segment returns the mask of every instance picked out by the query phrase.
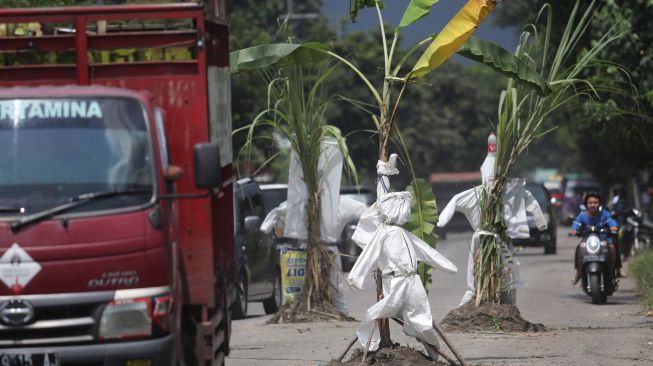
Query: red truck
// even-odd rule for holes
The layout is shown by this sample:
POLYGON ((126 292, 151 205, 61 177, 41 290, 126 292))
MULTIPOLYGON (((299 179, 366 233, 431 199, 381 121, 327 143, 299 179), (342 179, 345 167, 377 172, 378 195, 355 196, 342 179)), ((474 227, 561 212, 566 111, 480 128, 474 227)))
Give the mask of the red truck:
POLYGON ((224 0, 213 0, 201 3, 24 9, 0 9, 0 298, 0 366, 75 365, 140 365, 224 365, 230 330, 228 288, 234 273, 233 177, 228 56, 228 34, 224 0))

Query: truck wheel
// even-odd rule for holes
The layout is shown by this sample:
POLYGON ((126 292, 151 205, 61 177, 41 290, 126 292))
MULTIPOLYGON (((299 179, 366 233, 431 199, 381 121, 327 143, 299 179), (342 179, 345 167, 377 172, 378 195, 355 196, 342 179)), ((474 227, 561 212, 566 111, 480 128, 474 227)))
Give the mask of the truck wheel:
POLYGON ((545 243, 544 252, 545 255, 552 255, 556 254, 557 249, 555 240, 551 240, 545 243))
POLYGON ((592 299, 592 304, 601 304, 605 303, 606 297, 602 294, 600 286, 600 273, 596 272, 590 274, 590 295, 592 299))
POLYGON ((273 285, 273 292, 272 296, 264 301, 263 304, 264 310, 266 314, 272 314, 277 312, 282 305, 283 297, 281 278, 280 271, 276 269, 273 285))
POLYGON ((235 284, 236 288, 235 293, 235 298, 232 307, 232 311, 233 319, 241 319, 245 318, 247 313, 248 307, 248 286, 245 274, 240 273, 235 284))

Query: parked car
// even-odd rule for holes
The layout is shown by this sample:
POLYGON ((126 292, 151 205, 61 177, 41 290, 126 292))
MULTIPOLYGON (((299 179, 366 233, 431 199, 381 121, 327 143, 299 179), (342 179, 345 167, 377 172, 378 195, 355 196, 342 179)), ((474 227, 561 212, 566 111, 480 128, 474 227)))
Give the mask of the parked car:
POLYGON ((263 197, 267 212, 279 206, 283 202, 287 200, 287 196, 288 184, 275 183, 273 184, 261 184, 260 187, 263 197))
MULTIPOLYGON (((348 223, 344 228, 340 239, 337 244, 339 250, 342 254, 342 269, 346 272, 352 268, 358 256, 362 251, 359 246, 354 243, 351 239, 358 223, 358 218, 348 223)), ((362 186, 358 187, 342 187, 339 195, 353 199, 366 204, 368 206, 372 205, 375 201, 376 197, 376 191, 373 187, 362 186)))
POLYGON ((544 246, 544 254, 555 254, 557 249, 557 220, 555 214, 555 208, 551 201, 551 194, 541 183, 527 183, 525 188, 531 193, 540 206, 541 209, 547 223, 547 229, 543 231, 539 231, 536 226, 533 217, 531 213, 527 212, 527 218, 530 234, 529 239, 512 239, 515 246, 544 246))
POLYGON ((282 303, 282 291, 279 258, 272 236, 262 233, 259 229, 268 211, 259 185, 252 178, 245 178, 237 181, 234 188, 235 231, 235 265, 236 271, 231 289, 232 299, 232 315, 234 319, 244 318, 247 314, 248 302, 262 302, 266 315, 276 312, 282 303))

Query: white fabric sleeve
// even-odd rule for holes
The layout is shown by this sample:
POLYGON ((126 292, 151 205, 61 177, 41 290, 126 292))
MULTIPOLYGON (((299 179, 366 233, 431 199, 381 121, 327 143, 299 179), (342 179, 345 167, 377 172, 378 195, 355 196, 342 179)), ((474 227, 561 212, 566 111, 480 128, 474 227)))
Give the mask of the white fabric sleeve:
POLYGON ((352 240, 361 248, 364 248, 372 239, 378 228, 382 223, 378 210, 376 202, 364 212, 360 218, 357 226, 352 236, 352 240))
POLYGON ((440 212, 437 223, 437 227, 443 227, 450 221, 454 214, 456 210, 457 202, 460 193, 452 198, 447 204, 444 209, 440 212))
POLYGON ((403 228, 402 232, 406 235, 406 239, 411 243, 416 255, 418 261, 424 262, 434 268, 440 268, 446 272, 453 273, 457 273, 457 267, 449 260, 418 237, 403 228))
POLYGON ((534 198, 532 194, 527 190, 525 190, 525 197, 526 211, 532 213, 534 221, 539 231, 547 230, 548 224, 543 214, 540 206, 538 202, 534 198))
POLYGON ((365 283, 365 279, 369 276, 369 272, 373 269, 381 253, 382 245, 382 241, 385 235, 385 231, 383 227, 379 227, 375 233, 370 243, 365 246, 348 275, 347 280, 348 284, 358 289, 362 289, 365 283))

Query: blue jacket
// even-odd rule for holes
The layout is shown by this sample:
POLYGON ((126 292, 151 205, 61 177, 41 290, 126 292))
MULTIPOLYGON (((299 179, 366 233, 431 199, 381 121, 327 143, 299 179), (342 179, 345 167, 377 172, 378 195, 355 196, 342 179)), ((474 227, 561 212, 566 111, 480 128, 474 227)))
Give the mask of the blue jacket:
MULTIPOLYGON (((584 211, 578 214, 571 227, 574 230, 578 230, 582 227, 596 226, 602 228, 608 229, 611 227, 618 227, 617 223, 611 216, 609 212, 605 210, 601 210, 599 214, 595 217, 591 217, 588 213, 584 211)), ((601 235, 602 239, 604 239, 605 235, 601 235)))

